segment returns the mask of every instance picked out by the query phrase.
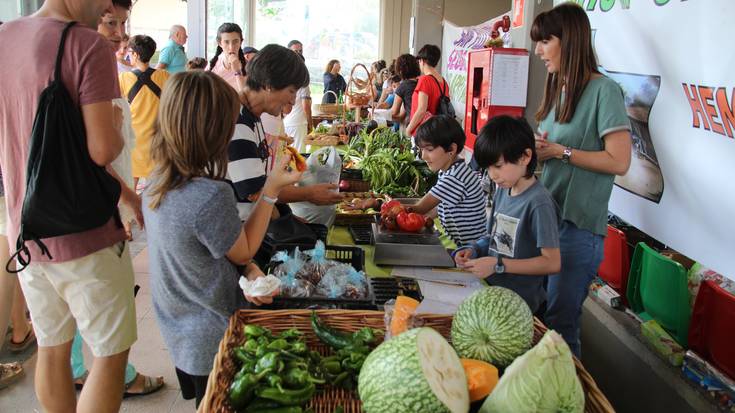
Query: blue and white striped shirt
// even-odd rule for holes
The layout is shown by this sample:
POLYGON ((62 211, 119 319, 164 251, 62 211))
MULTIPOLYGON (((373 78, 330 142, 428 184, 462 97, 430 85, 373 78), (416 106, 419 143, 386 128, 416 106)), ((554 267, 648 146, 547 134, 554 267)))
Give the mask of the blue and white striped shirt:
POLYGON ((442 225, 457 246, 467 245, 485 235, 486 229, 486 199, 481 187, 481 182, 476 172, 470 169, 463 159, 457 159, 446 171, 440 172, 437 184, 428 192, 441 201, 437 210, 442 225))

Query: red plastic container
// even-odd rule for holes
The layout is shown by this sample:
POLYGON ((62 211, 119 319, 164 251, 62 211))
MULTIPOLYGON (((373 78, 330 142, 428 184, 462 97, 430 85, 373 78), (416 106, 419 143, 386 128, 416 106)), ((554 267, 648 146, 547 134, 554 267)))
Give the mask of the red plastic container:
POLYGON ((628 247, 625 233, 617 228, 608 225, 607 234, 604 243, 604 257, 598 270, 598 274, 602 279, 622 296, 626 305, 627 303, 625 298, 627 287, 627 281, 630 268, 630 252, 628 247))
POLYGON ((701 284, 693 309, 688 338, 690 348, 730 377, 735 379, 735 353, 733 345, 735 341, 735 297, 712 281, 708 280, 701 284))

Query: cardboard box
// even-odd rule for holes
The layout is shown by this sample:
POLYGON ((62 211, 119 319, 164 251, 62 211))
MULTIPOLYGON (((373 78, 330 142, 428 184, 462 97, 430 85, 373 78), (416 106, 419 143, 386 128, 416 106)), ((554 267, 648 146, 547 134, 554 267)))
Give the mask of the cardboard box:
POLYGON ((673 260, 679 263, 688 271, 695 263, 695 261, 674 250, 669 249, 658 252, 663 256, 673 260))
POLYGON ((678 367, 682 365, 685 353, 685 351, 659 324, 654 320, 650 320, 641 324, 641 332, 645 340, 653 349, 673 366, 678 367))

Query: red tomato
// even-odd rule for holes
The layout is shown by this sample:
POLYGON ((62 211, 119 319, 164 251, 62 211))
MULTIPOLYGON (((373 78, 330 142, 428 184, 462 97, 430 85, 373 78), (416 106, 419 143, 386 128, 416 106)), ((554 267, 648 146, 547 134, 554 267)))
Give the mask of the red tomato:
POLYGON ((423 216, 419 214, 415 213, 410 213, 402 212, 397 215, 396 220, 398 225, 401 230, 409 232, 417 232, 424 228, 426 222, 423 216))
POLYGON ((400 202, 396 200, 392 200, 382 204, 381 210, 381 214, 385 214, 391 209, 395 206, 401 206, 400 202))

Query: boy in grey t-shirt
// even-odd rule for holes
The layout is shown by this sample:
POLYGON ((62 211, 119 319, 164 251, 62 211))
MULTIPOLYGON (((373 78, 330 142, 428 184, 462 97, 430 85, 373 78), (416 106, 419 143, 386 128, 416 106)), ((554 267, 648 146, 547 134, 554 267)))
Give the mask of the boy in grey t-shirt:
POLYGON ((455 251, 455 261, 457 265, 486 280, 489 285, 506 287, 518 293, 535 313, 545 300, 544 277, 559 271, 561 266, 558 229, 559 223, 558 210, 550 194, 533 175, 537 163, 534 134, 525 119, 501 116, 493 119, 482 129, 475 144, 474 157, 480 166, 488 169, 488 175, 498 186, 493 203, 492 215, 488 221, 488 234, 468 247, 455 251))

